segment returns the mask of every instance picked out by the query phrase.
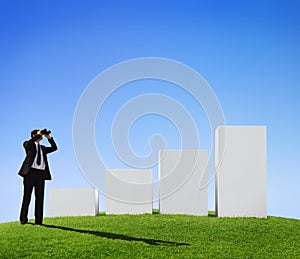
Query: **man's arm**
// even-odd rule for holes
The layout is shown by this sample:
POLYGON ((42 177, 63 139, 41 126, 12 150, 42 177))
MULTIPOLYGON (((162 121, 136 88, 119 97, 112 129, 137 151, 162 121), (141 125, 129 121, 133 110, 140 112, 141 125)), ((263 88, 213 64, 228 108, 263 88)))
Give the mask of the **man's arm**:
POLYGON ((45 151, 46 154, 56 151, 58 148, 54 140, 50 135, 49 133, 49 135, 45 135, 45 136, 48 140, 48 142, 49 142, 51 146, 49 147, 45 147, 44 151, 45 151))
POLYGON ((38 134, 37 134, 34 136, 29 140, 24 142, 23 145, 23 146, 26 150, 30 148, 31 146, 32 148, 32 144, 36 141, 42 137, 42 135, 38 134))

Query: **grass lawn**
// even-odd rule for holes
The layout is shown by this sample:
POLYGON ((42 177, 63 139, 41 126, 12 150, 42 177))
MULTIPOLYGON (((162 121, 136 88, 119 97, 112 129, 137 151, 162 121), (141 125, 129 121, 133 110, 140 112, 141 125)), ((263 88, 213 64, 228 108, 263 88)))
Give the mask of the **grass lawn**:
POLYGON ((212 215, 204 217, 181 215, 162 215, 158 214, 146 215, 101 215, 93 217, 78 217, 44 218, 44 227, 31 224, 22 225, 18 222, 12 222, 0 224, 0 258, 103 258, 107 257, 114 258, 300 258, 300 220, 272 217, 266 219, 246 218, 217 218, 212 215))

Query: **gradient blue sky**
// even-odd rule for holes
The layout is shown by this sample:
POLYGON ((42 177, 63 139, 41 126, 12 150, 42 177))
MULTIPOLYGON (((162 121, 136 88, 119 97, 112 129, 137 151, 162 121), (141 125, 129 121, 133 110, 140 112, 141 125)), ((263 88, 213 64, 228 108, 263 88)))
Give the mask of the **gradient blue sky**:
MULTIPOLYGON (((268 215, 300 218, 300 178, 298 162, 300 157, 299 122, 300 98, 300 2, 295 0, 269 1, 265 0, 233 1, 176 1, 172 0, 130 1, 60 1, 56 0, 34 1, 2 1, 0 3, 0 85, 1 89, 0 112, 2 144, 0 170, 1 174, 0 191, 0 222, 18 220, 22 191, 22 179, 17 173, 24 157, 23 143, 33 128, 50 127, 60 149, 49 157, 54 181, 47 183, 47 188, 62 187, 86 187, 90 186, 80 171, 75 158, 72 141, 72 123, 75 109, 81 95, 88 84, 98 73, 115 64, 130 59, 148 56, 170 58, 186 64, 196 70, 207 80, 219 99, 228 125, 267 125, 268 215)), ((152 117, 139 121, 130 137, 134 149, 143 154, 145 146, 139 143, 147 143, 149 125, 155 125, 152 130, 163 135, 173 127, 161 118, 152 117)), ((147 82, 138 82, 139 87, 120 90, 104 108, 111 112, 122 105, 126 99, 148 92, 160 92, 160 85, 147 82)), ((162 93, 182 102, 201 124, 207 124, 198 114, 191 101, 180 92, 165 87, 162 93)), ((110 167, 120 167, 109 147, 101 144, 101 136, 98 136, 99 149, 104 153, 110 167)), ((97 121, 97 128, 105 127, 109 130, 109 111, 105 120, 97 121)), ((209 188, 210 197, 209 208, 214 209, 213 184, 209 188)), ((168 142, 169 147, 176 147, 176 130, 168 142)), ((204 134, 204 147, 209 147, 209 134, 204 134)), ((208 130, 203 126, 203 132, 208 130)))

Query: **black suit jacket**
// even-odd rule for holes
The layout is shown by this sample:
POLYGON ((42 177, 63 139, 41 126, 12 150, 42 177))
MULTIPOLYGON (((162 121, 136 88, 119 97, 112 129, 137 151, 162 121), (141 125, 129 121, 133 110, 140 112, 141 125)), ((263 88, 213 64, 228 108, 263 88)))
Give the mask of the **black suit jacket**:
MULTIPOLYGON (((36 154, 36 148, 35 141, 39 139, 42 136, 38 134, 23 143, 23 147, 24 147, 26 152, 26 156, 23 162, 18 174, 23 177, 28 174, 34 161, 36 154)), ((57 146, 53 138, 48 139, 48 140, 51 146, 47 147, 43 145, 41 145, 41 147, 45 164, 44 177, 45 180, 51 180, 52 178, 51 176, 47 158, 47 154, 48 154, 57 150, 57 146)))

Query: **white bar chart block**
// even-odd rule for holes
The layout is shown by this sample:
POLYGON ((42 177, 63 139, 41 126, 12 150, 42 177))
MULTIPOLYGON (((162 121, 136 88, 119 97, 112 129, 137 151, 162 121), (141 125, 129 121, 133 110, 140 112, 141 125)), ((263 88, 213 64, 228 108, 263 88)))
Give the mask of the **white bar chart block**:
POLYGON ((161 214, 183 214, 204 216, 208 215, 208 192, 207 185, 208 175, 207 171, 208 155, 208 150, 160 150, 159 155, 159 209, 161 214))
POLYGON ((48 216, 51 217, 74 216, 96 216, 99 212, 99 194, 97 188, 50 188, 48 191, 48 216))
POLYGON ((125 170, 127 169, 106 169, 105 172, 105 208, 106 214, 143 214, 147 213, 152 214, 152 169, 125 170))
POLYGON ((215 143, 216 187, 216 213, 218 217, 267 217, 267 187, 266 164, 266 126, 221 126, 216 129, 215 139, 215 143))

